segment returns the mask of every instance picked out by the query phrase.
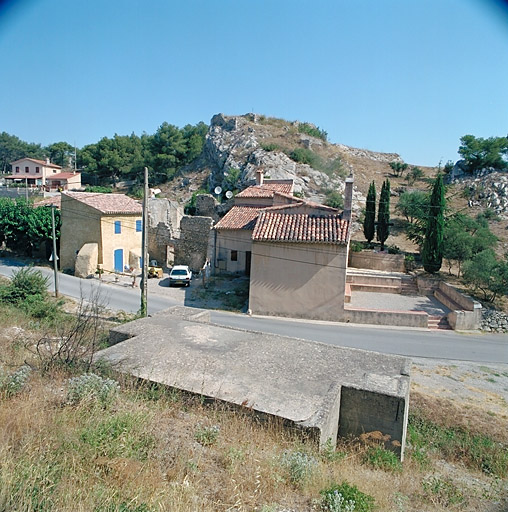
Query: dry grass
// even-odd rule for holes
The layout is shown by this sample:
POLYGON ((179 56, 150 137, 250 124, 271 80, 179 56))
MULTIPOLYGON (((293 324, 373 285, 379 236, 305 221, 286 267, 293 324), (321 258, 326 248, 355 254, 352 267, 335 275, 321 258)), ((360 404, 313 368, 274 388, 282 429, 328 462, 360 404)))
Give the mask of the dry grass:
MULTIPOLYGON (((205 404, 197 398, 123 379, 118 399, 106 410, 91 402, 75 406, 66 405, 67 372, 61 370, 43 375, 34 372, 23 392, 10 398, 0 395, 0 510, 133 512, 162 511, 302 511, 319 510, 318 502, 321 490, 345 480, 375 498, 379 511, 462 510, 487 510, 487 505, 499 497, 503 483, 489 476, 435 456, 429 456, 429 465, 422 467, 410 446, 401 471, 390 469, 375 469, 369 464, 367 445, 345 443, 335 452, 318 453, 313 443, 284 428, 276 421, 260 421, 248 411, 232 410, 220 404, 205 404), (307 478, 292 475, 281 461, 285 452, 300 452, 316 462, 307 478), (199 433, 212 428, 219 433, 204 442, 199 433), (450 466, 454 472, 448 481, 450 466), (426 483, 431 476, 437 480, 426 483)), ((447 425, 474 427, 466 415, 436 400, 415 396, 413 402, 447 425)), ((7 314, 0 335, 1 364, 10 368, 24 360, 23 343, 12 349, 13 339, 6 333, 21 319, 7 314)), ((483 420, 475 427, 502 439, 501 426, 483 420)), ((27 325, 23 335, 32 335, 27 325)))

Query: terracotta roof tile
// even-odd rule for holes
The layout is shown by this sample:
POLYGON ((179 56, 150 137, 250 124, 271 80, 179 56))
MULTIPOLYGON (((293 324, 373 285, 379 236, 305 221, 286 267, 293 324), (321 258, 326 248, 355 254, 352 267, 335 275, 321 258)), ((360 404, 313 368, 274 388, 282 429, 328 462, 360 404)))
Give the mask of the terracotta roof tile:
POLYGON ((38 207, 47 206, 53 205, 60 209, 61 205, 61 197, 62 196, 58 195, 57 196, 49 197, 35 203, 34 202, 34 207, 38 207))
POLYGON ((75 176, 79 174, 80 173, 66 172, 62 172, 60 173, 51 175, 46 177, 46 181, 51 180, 57 180, 68 179, 75 176))
POLYGON ((51 163, 52 162, 48 163, 45 161, 27 157, 25 158, 19 159, 15 161, 10 163, 10 165, 13 165, 19 162, 27 160, 37 163, 43 166, 60 169, 62 168, 61 166, 51 163))
POLYGON ((260 241, 312 243, 341 244, 346 244, 349 236, 349 221, 342 220, 339 215, 324 215, 292 214, 263 211, 259 215, 252 237, 253 240, 260 241))
POLYGON ((287 194, 292 196, 293 185, 292 182, 282 183, 272 183, 266 182, 261 185, 256 185, 248 187, 238 194, 236 197, 244 198, 255 197, 265 198, 269 198, 273 197, 276 192, 283 194, 287 194))
POLYGON ((233 206, 229 211, 215 226, 216 229, 242 229, 253 230, 256 223, 256 220, 259 214, 263 209, 254 207, 242 206, 233 206))
POLYGON ((97 193, 75 192, 64 192, 63 195, 68 196, 89 206, 105 214, 142 214, 142 207, 137 201, 123 194, 105 194, 97 193))

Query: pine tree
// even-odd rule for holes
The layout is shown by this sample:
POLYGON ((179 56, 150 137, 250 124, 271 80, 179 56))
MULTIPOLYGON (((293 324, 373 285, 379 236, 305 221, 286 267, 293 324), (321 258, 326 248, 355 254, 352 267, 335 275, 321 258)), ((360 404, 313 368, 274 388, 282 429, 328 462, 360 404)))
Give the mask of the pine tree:
POLYGON ((369 187, 366 203, 365 218, 364 217, 363 229, 364 235, 369 244, 371 243, 375 236, 375 224, 376 202, 376 190, 374 180, 369 187))
POLYGON ((384 244, 389 235, 390 217, 389 207, 390 205, 390 183, 388 179, 386 179, 382 186, 379 203, 378 211, 377 234, 377 239, 381 244, 381 251, 385 250, 384 249, 384 244))
POLYGON ((425 235, 422 251, 422 259, 424 268, 426 272, 433 273, 437 272, 441 269, 443 254, 444 209, 446 205, 442 175, 438 174, 434 184, 430 202, 425 235))

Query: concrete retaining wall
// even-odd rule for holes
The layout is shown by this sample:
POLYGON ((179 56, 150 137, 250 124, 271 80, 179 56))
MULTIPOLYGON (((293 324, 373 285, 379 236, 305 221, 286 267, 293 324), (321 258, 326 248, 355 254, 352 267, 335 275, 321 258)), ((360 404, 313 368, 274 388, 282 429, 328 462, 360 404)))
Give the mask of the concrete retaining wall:
POLYGON ((369 252, 368 251, 354 252, 350 251, 349 256, 349 261, 348 266, 350 267, 368 269, 397 272, 405 272, 404 255, 400 254, 388 254, 369 252))
POLYGON ((385 443, 385 447, 401 455, 401 448, 405 443, 405 426, 407 422, 407 407, 405 397, 390 396, 355 388, 343 387, 341 391, 341 403, 338 434, 342 437, 352 436, 357 437, 364 433, 378 430, 384 434, 391 436, 385 443))
POLYGON ((344 310, 341 321, 362 324, 387 325, 413 327, 428 328, 428 313, 417 311, 412 312, 396 311, 369 310, 348 308, 344 310))
POLYGON ((468 296, 463 294, 452 286, 444 282, 440 282, 437 288, 434 292, 435 297, 446 306, 452 310, 448 315, 447 319, 451 327, 455 330, 476 330, 480 328, 482 317, 482 307, 480 303, 468 296))

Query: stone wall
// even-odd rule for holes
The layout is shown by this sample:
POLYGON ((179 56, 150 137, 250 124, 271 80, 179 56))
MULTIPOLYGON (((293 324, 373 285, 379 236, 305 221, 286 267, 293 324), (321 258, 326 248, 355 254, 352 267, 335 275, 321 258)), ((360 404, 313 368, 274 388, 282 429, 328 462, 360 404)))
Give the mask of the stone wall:
POLYGON ((404 255, 400 254, 386 254, 363 251, 359 252, 355 252, 349 251, 349 262, 347 266, 357 268, 370 269, 397 272, 405 272, 404 255))
POLYGON ((180 226, 180 239, 174 241, 175 249, 175 264, 185 264, 189 266, 193 272, 198 272, 203 266, 210 252, 209 245, 210 232, 214 221, 210 217, 192 216, 185 216, 181 219, 180 226))
POLYGON ((492 309, 484 309, 482 312, 481 330, 488 332, 493 332, 508 333, 508 314, 492 309))
POLYGON ((150 199, 148 203, 148 247, 149 259, 156 259, 160 265, 165 266, 172 263, 168 258, 168 246, 173 247, 175 239, 179 238, 180 234, 180 223, 183 216, 183 209, 178 203, 165 199, 150 199))

